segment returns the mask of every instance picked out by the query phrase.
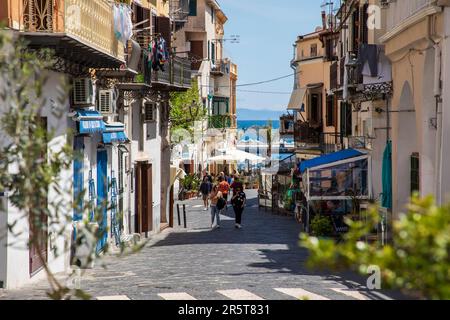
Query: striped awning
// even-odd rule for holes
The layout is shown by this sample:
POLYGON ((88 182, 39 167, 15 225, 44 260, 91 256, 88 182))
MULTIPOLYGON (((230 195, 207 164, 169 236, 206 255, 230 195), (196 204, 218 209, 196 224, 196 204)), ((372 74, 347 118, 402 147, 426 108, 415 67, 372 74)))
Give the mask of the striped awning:
POLYGON ((307 91, 307 89, 305 88, 299 88, 294 90, 291 96, 291 98, 287 109, 290 110, 295 110, 300 111, 302 106, 305 95, 307 91))
POLYGON ((78 122, 78 128, 80 134, 90 134, 99 132, 103 132, 105 129, 105 125, 103 121, 103 117, 98 111, 92 110, 79 110, 75 112, 73 120, 78 122))
POLYGON ((125 133, 125 128, 124 124, 120 123, 105 123, 105 130, 103 133, 103 143, 107 144, 118 143, 124 143, 128 141, 128 139, 125 133))

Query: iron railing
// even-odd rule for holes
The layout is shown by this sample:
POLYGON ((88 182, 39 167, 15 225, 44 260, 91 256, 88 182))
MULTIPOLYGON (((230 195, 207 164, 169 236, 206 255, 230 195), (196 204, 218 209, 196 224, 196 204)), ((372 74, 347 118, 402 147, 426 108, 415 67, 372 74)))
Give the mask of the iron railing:
POLYGON ((183 59, 179 57, 172 57, 169 61, 164 70, 152 71, 152 84, 158 84, 162 85, 173 86, 183 88, 190 88, 192 84, 191 83, 191 68, 189 60, 183 59))
POLYGON ((52 33, 64 33, 77 39, 103 52, 120 59, 124 61, 124 46, 114 37, 114 20, 112 4, 105 0, 92 0, 90 1, 80 0, 18 0, 13 2, 16 8, 11 8, 11 21, 19 21, 19 30, 29 32, 52 33))
POLYGON ((222 129, 235 128, 237 123, 236 118, 236 116, 232 115, 213 115, 208 117, 208 127, 211 129, 222 129))

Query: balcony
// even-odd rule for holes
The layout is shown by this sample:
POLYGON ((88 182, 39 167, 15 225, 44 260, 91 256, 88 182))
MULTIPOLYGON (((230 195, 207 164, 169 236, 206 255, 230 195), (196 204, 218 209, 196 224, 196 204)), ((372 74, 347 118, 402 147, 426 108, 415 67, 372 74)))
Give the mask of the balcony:
POLYGON ((230 71, 229 64, 222 60, 216 60, 212 65, 211 70, 211 74, 214 75, 218 76, 222 76, 229 73, 230 71))
POLYGON ((211 129, 231 129, 236 128, 237 124, 237 119, 235 115, 213 115, 209 117, 208 122, 208 128, 211 129))
POLYGON ((151 83, 152 87, 158 90, 173 91, 184 91, 190 89, 192 85, 191 74, 191 68, 190 61, 188 60, 177 57, 172 57, 166 67, 164 71, 152 71, 152 76, 151 83))
POLYGON ((184 24, 188 21, 189 11, 189 0, 170 0, 169 5, 170 15, 176 23, 180 23, 184 24))
POLYGON ((392 30, 398 26, 403 23, 409 18, 430 7, 430 8, 437 4, 437 0, 408 0, 406 1, 393 1, 389 2, 389 8, 387 11, 387 26, 386 30, 392 30))
POLYGON ((280 125, 279 134, 282 136, 290 136, 294 135, 294 116, 292 115, 284 115, 280 117, 280 125))
POLYGON ((294 137, 295 145, 297 152, 313 152, 321 154, 326 154, 334 152, 341 150, 344 146, 344 136, 340 133, 325 133, 321 131, 321 128, 316 128, 310 127, 308 123, 300 122, 295 124, 294 137))
POLYGON ((91 68, 119 68, 124 62, 124 46, 114 37, 114 18, 112 4, 105 0, 95 0, 91 1, 77 0, 22 0, 10 2, 11 7, 9 19, 11 28, 20 32, 19 34, 28 42, 30 48, 35 49, 46 47, 54 50, 56 56, 91 68))

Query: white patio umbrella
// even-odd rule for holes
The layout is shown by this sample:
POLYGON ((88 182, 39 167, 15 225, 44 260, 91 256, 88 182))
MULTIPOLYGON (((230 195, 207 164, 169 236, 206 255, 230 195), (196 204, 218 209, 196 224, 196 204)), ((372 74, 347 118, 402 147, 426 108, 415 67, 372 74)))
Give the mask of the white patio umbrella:
POLYGON ((262 157, 236 149, 232 149, 234 150, 228 150, 225 154, 213 157, 208 159, 209 162, 243 162, 247 161, 254 162, 262 162, 267 159, 262 157))

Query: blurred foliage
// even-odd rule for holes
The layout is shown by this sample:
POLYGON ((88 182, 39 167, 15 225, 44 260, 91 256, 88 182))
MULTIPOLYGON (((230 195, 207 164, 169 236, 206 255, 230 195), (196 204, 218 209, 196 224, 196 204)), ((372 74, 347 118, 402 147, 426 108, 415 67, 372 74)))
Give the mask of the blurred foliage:
POLYGON ((398 289, 413 296, 428 299, 450 299, 450 204, 440 207, 435 204, 433 197, 421 198, 414 196, 406 214, 401 215, 399 219, 393 223, 392 244, 381 247, 375 243, 368 243, 363 240, 380 221, 378 208, 372 207, 368 213, 366 221, 353 221, 348 219, 346 223, 351 227, 349 233, 344 236, 344 242, 338 244, 331 240, 323 240, 305 235, 301 235, 301 245, 309 249, 311 253, 307 264, 311 268, 328 269, 340 271, 351 269, 367 275, 368 266, 375 265, 381 269, 382 277, 382 288, 398 289))

